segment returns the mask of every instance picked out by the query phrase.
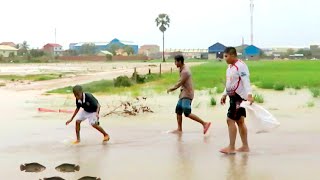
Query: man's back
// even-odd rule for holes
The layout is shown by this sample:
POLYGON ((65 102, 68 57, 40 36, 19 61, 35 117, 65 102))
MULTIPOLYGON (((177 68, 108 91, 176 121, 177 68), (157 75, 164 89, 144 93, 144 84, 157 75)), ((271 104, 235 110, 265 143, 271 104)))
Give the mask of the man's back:
POLYGON ((185 64, 180 71, 180 80, 184 82, 182 83, 181 88, 181 92, 179 97, 181 98, 185 98, 192 99, 194 98, 194 93, 192 81, 191 72, 189 68, 185 64))

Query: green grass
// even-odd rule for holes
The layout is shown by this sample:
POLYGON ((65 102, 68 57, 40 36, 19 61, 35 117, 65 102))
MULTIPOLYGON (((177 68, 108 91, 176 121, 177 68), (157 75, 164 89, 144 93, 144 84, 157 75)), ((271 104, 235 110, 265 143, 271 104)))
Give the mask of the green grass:
POLYGON ((210 104, 212 106, 216 106, 217 103, 214 97, 211 97, 210 104))
POLYGON ((307 101, 307 107, 309 107, 310 108, 315 106, 315 103, 313 101, 309 101, 308 103, 307 101))
POLYGON ((254 101, 258 103, 264 103, 264 97, 260 94, 255 94, 254 97, 254 101))
MULTIPOLYGON (((300 88, 320 88, 320 61, 306 61, 246 61, 250 71, 250 75, 251 83, 260 88, 267 89, 283 90, 286 88, 302 89, 300 88)), ((162 74, 161 78, 155 78, 144 84, 136 84, 127 88, 114 88, 111 80, 110 82, 105 80, 86 84, 83 86, 92 88, 88 91, 100 93, 115 93, 130 92, 133 94, 139 95, 145 91, 152 91, 157 93, 166 91, 166 89, 174 85, 179 78, 179 74, 175 72, 173 73, 166 73, 162 74), (104 85, 100 86, 100 84, 104 84, 108 82, 109 86, 104 85)), ((209 61, 208 62, 200 65, 191 67, 193 81, 195 90, 211 89, 215 87, 218 93, 223 92, 224 88, 227 64, 225 62, 209 61)), ((50 92, 67 93, 58 89, 50 92)))
POLYGON ((38 81, 43 81, 48 80, 57 79, 62 77, 62 74, 35 74, 33 75, 27 75, 23 76, 19 75, 0 75, 0 79, 4 80, 17 81, 21 80, 38 81))
POLYGON ((320 88, 312 88, 310 89, 312 96, 316 98, 320 96, 320 88))

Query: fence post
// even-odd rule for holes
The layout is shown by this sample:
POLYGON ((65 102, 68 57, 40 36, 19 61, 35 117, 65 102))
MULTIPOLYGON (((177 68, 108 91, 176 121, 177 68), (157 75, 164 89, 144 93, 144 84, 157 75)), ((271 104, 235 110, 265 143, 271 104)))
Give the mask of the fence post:
POLYGON ((162 66, 160 62, 160 77, 162 73, 162 66))
POLYGON ((149 75, 151 75, 151 69, 149 67, 149 75))
POLYGON ((134 79, 136 83, 137 81, 137 70, 135 66, 134 71, 134 79))

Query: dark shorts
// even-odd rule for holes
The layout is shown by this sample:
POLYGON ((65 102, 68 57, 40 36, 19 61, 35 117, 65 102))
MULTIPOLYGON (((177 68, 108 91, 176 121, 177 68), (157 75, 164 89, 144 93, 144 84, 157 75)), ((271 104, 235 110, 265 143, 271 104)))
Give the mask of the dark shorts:
POLYGON ((180 99, 177 104, 175 112, 177 112, 175 113, 181 115, 184 114, 187 118, 191 113, 191 106, 192 100, 185 98, 181 99, 180 99))
POLYGON ((242 116, 246 117, 246 113, 245 108, 240 107, 241 102, 244 101, 238 94, 234 94, 236 95, 229 96, 230 102, 230 106, 228 110, 227 117, 233 120, 238 121, 242 116))

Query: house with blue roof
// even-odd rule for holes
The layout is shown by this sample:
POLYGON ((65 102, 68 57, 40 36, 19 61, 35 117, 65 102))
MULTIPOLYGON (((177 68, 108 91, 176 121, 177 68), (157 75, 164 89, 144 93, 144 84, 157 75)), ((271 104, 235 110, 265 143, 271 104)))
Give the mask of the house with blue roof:
POLYGON ((223 54, 226 47, 226 46, 218 42, 214 44, 208 48, 208 59, 223 59, 223 54))
POLYGON ((261 49, 253 45, 249 45, 251 46, 246 47, 243 52, 243 56, 247 59, 258 59, 260 57, 261 53, 261 49))

